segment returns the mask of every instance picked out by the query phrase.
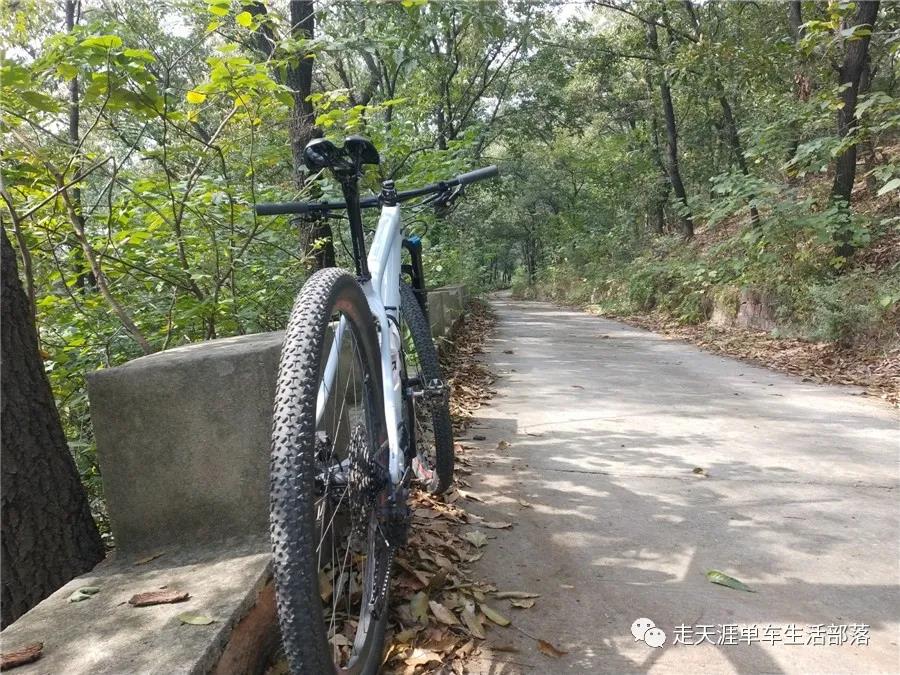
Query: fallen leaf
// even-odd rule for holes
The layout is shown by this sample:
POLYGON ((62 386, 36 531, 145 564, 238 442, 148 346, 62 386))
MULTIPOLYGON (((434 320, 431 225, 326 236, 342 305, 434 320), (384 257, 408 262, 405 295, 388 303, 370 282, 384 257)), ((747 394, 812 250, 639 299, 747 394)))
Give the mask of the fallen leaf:
POLYGON ((529 608, 533 607, 535 603, 535 599, 523 599, 519 600, 515 599, 511 599, 510 602, 511 606, 518 608, 529 608))
POLYGON ((510 349, 508 350, 503 350, 503 353, 506 354, 513 354, 514 352, 514 350, 510 349))
POLYGON ((483 502, 484 500, 476 495, 466 491, 462 490, 458 490, 459 493, 463 498, 478 502, 483 502))
POLYGON ((319 570, 318 575, 319 586, 320 592, 320 596, 323 602, 327 601, 331 597, 333 590, 332 579, 334 571, 319 570))
POLYGON ((478 434, 472 436, 473 440, 478 441, 482 441, 486 440, 486 436, 478 434))
POLYGON ((484 629, 480 619, 475 613, 474 608, 474 604, 468 603, 461 613, 461 618, 471 634, 475 637, 481 639, 485 639, 484 629))
POLYGON ((340 647, 349 647, 353 644, 346 635, 340 633, 336 633, 327 639, 333 646, 340 647))
POLYGON ((144 565, 149 563, 157 559, 165 554, 165 552, 158 552, 145 557, 138 560, 133 563, 135 566, 144 565))
POLYGON ((36 661, 42 656, 43 642, 36 642, 9 652, 3 652, 0 656, 0 670, 7 670, 36 661))
POLYGON ((484 615, 493 622, 501 626, 507 626, 511 623, 510 620, 486 604, 480 604, 479 606, 484 615))
POLYGON ((136 607, 149 606, 161 604, 171 604, 185 601, 190 598, 190 593, 172 590, 167 590, 163 591, 154 591, 136 594, 127 602, 136 607))
POLYGON ((448 574, 448 569, 442 568, 434 574, 428 583, 425 590, 427 592, 432 592, 443 587, 446 582, 448 574))
POLYGON ((208 625, 214 623, 216 620, 207 616, 189 612, 185 612, 178 615, 177 617, 182 624, 197 625, 208 625))
POLYGON ((423 592, 417 592, 410 600, 409 607, 414 620, 422 622, 427 622, 428 604, 428 596, 423 592))
POLYGON ((420 648, 415 648, 411 655, 404 660, 404 663, 409 666, 413 666, 423 665, 435 661, 442 661, 441 655, 433 651, 420 648))
POLYGON ((565 589, 574 589, 575 587, 574 585, 566 584, 560 584, 560 588, 565 589))
POLYGON ((499 645, 493 644, 489 645, 489 649, 499 652, 514 653, 518 653, 520 650, 516 647, 512 645, 499 645))
POLYGON ((692 469, 692 473, 696 475, 708 476, 706 470, 701 467, 696 467, 692 469))
POLYGON ((429 607, 436 618, 442 623, 449 625, 458 625, 459 621, 453 613, 443 605, 435 601, 429 601, 429 607))
POLYGON ((568 652, 560 650, 550 643, 544 640, 538 640, 538 648, 540 652, 548 656, 558 658, 567 654, 568 652))
POLYGON ((474 641, 470 640, 456 651, 456 656, 467 656, 474 651, 474 641))
POLYGON ((487 539, 485 534, 477 530, 476 531, 468 532, 463 535, 464 540, 465 539, 478 548, 485 546, 487 539))
POLYGON ((511 444, 504 440, 502 440, 498 442, 497 449, 500 450, 505 450, 509 448, 511 444))
POLYGON ((499 599, 527 599, 540 597, 540 595, 536 593, 520 591, 503 591, 495 593, 495 597, 499 599))
POLYGON ((513 524, 511 522, 499 521, 495 521, 491 522, 484 522, 480 524, 483 526, 492 529, 506 529, 511 528, 513 524))
POLYGON ((479 552, 474 554, 466 560, 469 563, 475 562, 479 560, 483 557, 483 552, 479 552))
POLYGON ((533 504, 525 500, 519 499, 518 498, 518 503, 524 508, 533 508, 533 504))
POLYGON ((708 580, 715 584, 722 585, 737 590, 748 592, 755 592, 749 587, 737 579, 723 573, 717 570, 709 570, 706 574, 708 580))
POLYGON ((67 598, 68 602, 79 602, 87 599, 100 592, 100 587, 86 586, 77 589, 67 598))
POLYGON ((406 644, 411 642, 416 636, 420 629, 414 627, 412 628, 408 628, 393 635, 392 642, 395 644, 406 644))

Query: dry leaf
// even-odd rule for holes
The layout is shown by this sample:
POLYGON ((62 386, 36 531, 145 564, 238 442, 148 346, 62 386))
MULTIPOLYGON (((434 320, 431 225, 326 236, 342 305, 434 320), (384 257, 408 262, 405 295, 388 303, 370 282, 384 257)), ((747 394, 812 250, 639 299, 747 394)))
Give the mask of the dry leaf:
POLYGON ((533 607, 535 603, 535 599, 523 599, 519 600, 515 599, 511 599, 510 602, 511 606, 518 608, 529 608, 533 607))
POLYGON ((133 565, 138 566, 147 564, 157 559, 165 554, 165 551, 152 554, 146 557, 140 559, 134 562, 133 565))
POLYGON ((497 449, 500 450, 506 450, 510 447, 510 443, 505 440, 501 440, 498 442, 497 449))
POLYGON ((3 652, 0 656, 0 670, 7 670, 36 661, 42 656, 43 642, 37 642, 9 652, 3 652))
POLYGON ((408 666, 417 666, 426 664, 435 661, 441 662, 442 658, 441 655, 433 651, 419 648, 413 649, 413 653, 403 661, 408 666))
POLYGON ((538 648, 540 652, 548 656, 558 658, 567 654, 568 652, 559 649, 549 642, 542 640, 538 640, 538 648))
POLYGON ((475 531, 464 533, 463 538, 478 548, 480 548, 486 545, 487 537, 481 532, 475 529, 475 531))
POLYGON ((485 522, 481 523, 482 526, 491 529, 507 529, 512 527, 514 525, 510 522, 500 521, 495 521, 491 522, 485 522))
POLYGON ((443 605, 435 601, 429 601, 429 607, 436 618, 442 623, 449 625, 458 625, 459 621, 453 613, 443 605))
POLYGON ((197 625, 208 625, 213 623, 217 620, 207 616, 189 612, 178 614, 177 618, 182 624, 197 625))
POLYGON ((480 619, 475 613, 474 608, 474 604, 468 603, 461 613, 461 618, 471 634, 475 637, 481 639, 485 639, 484 629, 480 619))
POLYGON ((319 586, 320 592, 320 596, 323 602, 327 601, 331 596, 333 591, 332 578, 335 570, 328 572, 324 570, 319 570, 318 575, 319 586))
POLYGON ((527 599, 540 597, 540 595, 536 593, 520 591, 503 591, 495 593, 495 597, 499 599, 508 599, 512 598, 519 599, 527 599))
POLYGON ((462 490, 458 490, 459 494, 464 498, 469 500, 479 502, 483 504, 484 500, 478 496, 466 491, 462 490))
POLYGON ((520 505, 521 506, 525 508, 532 508, 533 504, 525 500, 519 499, 517 500, 520 505))
POLYGON ((417 592, 411 599, 409 605, 413 619, 420 622, 427 622, 428 606, 428 596, 423 592, 417 592))
POLYGON ((474 651, 475 646, 474 641, 470 640, 468 642, 458 649, 456 651, 456 655, 461 656, 467 656, 474 651))
POLYGON ((430 593, 444 586, 446 582, 449 570, 442 568, 432 576, 426 587, 425 591, 430 593))
POLYGON ((67 601, 71 603, 78 602, 85 600, 100 592, 100 588, 93 586, 87 586, 76 589, 73 593, 68 596, 67 601))
POLYGON ((486 604, 480 604, 479 606, 484 615, 493 622, 501 626, 507 626, 511 623, 510 620, 486 604))
POLYGON ((493 651, 509 653, 518 653, 520 650, 516 647, 512 645, 499 645, 493 644, 488 646, 493 651))
POLYGON ((150 606, 161 604, 171 604, 185 601, 190 598, 190 593, 172 590, 164 590, 162 591, 153 591, 136 594, 127 602, 136 607, 150 606))

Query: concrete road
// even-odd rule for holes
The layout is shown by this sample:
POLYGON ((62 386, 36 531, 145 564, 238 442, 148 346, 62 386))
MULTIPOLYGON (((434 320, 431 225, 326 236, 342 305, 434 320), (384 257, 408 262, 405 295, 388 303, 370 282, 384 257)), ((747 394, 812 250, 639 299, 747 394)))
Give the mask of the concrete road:
POLYGON ((541 595, 532 609, 512 609, 507 600, 493 602, 518 628, 493 628, 476 673, 900 673, 900 526, 898 522, 900 418, 895 410, 848 387, 821 386, 709 353, 652 333, 545 303, 495 298, 500 330, 488 346, 487 362, 498 375, 497 395, 461 441, 476 446, 470 490, 485 503, 467 502, 467 509, 488 519, 514 522, 512 530, 482 529, 491 538, 474 571, 503 590, 535 591, 541 595), (647 617, 666 634, 665 646, 654 648, 632 636, 632 623, 647 617), (756 592, 748 593, 709 583, 705 574, 714 568, 742 580, 756 592), (545 639, 568 654, 558 658, 542 655, 534 638, 545 639))

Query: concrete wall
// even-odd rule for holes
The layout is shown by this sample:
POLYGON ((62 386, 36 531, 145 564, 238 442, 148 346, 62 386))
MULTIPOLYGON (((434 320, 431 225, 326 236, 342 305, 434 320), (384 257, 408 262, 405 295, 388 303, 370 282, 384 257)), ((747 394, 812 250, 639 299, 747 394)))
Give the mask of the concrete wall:
MULTIPOLYGON (((119 548, 125 552, 146 551, 169 545, 188 544, 268 531, 268 460, 272 408, 282 333, 268 333, 196 343, 137 359, 122 366, 94 372, 88 376, 88 389, 101 469, 112 529, 119 548)), ((463 286, 450 286, 428 292, 433 337, 446 339, 465 308, 466 294, 463 286)))

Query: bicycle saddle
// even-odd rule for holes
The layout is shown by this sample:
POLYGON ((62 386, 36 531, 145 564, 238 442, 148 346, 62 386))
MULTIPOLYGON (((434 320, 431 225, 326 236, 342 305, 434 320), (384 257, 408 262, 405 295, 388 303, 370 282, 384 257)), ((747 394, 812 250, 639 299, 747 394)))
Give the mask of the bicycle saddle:
POLYGON ((343 147, 339 147, 329 140, 322 138, 313 139, 306 146, 303 153, 304 162, 308 169, 315 170, 330 168, 336 171, 358 171, 362 164, 380 164, 379 153, 371 141, 361 136, 353 135, 346 138, 343 147))

